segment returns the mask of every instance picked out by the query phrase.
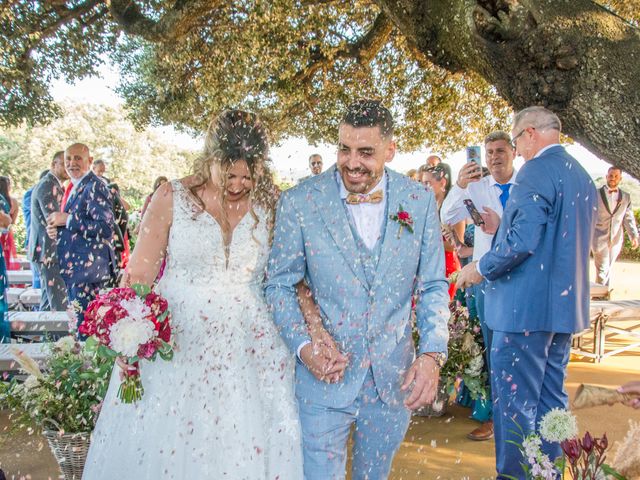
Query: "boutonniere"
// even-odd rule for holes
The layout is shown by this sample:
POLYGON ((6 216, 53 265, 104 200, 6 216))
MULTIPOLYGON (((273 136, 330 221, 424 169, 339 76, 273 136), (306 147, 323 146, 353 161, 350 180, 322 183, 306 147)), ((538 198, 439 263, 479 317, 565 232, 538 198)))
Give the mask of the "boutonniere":
POLYGON ((413 219, 409 212, 405 211, 401 204, 397 213, 389 216, 393 220, 399 223, 399 228, 397 238, 400 238, 401 233, 403 228, 406 228, 409 232, 413 233, 413 219))

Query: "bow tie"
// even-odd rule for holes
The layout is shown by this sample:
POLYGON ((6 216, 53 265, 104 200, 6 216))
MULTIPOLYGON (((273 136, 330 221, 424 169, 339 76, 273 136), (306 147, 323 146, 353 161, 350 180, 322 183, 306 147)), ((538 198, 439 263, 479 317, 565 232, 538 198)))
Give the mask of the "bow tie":
POLYGON ((618 193, 618 189, 609 189, 608 192, 609 194, 618 193))
POLYGON ((346 198, 347 204, 355 205, 365 203, 377 204, 383 201, 384 195, 382 190, 379 190, 370 194, 363 194, 349 193, 346 198))

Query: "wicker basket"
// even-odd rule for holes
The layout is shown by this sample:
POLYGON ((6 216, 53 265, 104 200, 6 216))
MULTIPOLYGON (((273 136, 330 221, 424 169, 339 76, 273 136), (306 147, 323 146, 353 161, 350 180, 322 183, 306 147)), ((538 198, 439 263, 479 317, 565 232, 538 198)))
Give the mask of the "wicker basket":
POLYGON ((63 433, 53 430, 44 430, 43 433, 48 442, 52 452, 61 470, 65 480, 81 480, 84 466, 88 452, 90 443, 90 433, 63 433))
POLYGON ((418 409, 413 412, 413 416, 428 417, 436 417, 443 416, 447 412, 447 408, 449 401, 449 394, 446 388, 441 385, 437 393, 435 401, 430 405, 425 406, 418 409))

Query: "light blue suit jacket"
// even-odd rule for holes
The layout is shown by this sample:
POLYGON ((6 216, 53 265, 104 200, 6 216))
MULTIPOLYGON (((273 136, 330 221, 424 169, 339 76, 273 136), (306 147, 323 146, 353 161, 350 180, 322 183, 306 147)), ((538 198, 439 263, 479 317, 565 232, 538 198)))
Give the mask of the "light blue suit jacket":
POLYGON ((401 205, 414 219, 414 232, 403 229, 398 236, 399 224, 391 219, 387 220, 380 257, 372 284, 368 283, 338 188, 335 166, 322 174, 312 178, 283 193, 279 202, 265 292, 281 335, 292 352, 310 338, 298 303, 295 286, 305 278, 322 313, 324 325, 343 351, 351 356, 343 382, 330 385, 317 381, 304 365, 298 362, 296 391, 299 398, 332 407, 347 406, 355 400, 370 364, 379 396, 387 403, 401 402, 405 395, 400 389, 403 375, 413 360, 415 353, 410 319, 412 293, 417 292, 417 328, 420 334, 419 352, 446 352, 448 336, 447 321, 449 317, 448 298, 441 233, 434 196, 419 184, 387 168, 387 197, 389 214, 395 214, 401 205))
POLYGON ((490 281, 486 287, 485 313, 488 326, 493 330, 508 332, 541 331, 559 333, 573 333, 587 328, 589 321, 589 287, 588 266, 590 243, 595 223, 597 195, 593 181, 577 160, 567 153, 563 147, 558 145, 550 148, 541 155, 525 163, 516 178, 491 250, 480 259, 480 271, 490 281))

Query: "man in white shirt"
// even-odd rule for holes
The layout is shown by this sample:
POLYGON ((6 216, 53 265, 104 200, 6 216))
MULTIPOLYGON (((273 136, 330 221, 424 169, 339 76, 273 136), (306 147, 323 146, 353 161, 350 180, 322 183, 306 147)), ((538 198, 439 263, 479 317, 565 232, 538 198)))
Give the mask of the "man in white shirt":
MULTIPOLYGON (((502 131, 496 131, 489 134, 485 139, 485 156, 490 175, 482 178, 482 168, 477 162, 468 162, 459 172, 458 179, 443 202, 440 213, 442 224, 454 224, 471 217, 464 203, 464 199, 470 199, 480 212, 494 211, 501 216, 517 173, 512 166, 515 155, 515 150, 511 144, 509 135, 502 131)), ((487 347, 485 356, 487 369, 489 373, 489 347, 491 343, 491 333, 486 324, 484 306, 485 282, 473 287, 476 309, 480 320, 484 342, 487 347)), ((475 227, 474 239, 473 260, 477 260, 490 250, 494 234, 485 233, 481 228, 475 227)), ((475 440, 487 440, 493 437, 493 422, 489 420, 468 434, 468 438, 475 440)))
POLYGON ((620 168, 613 166, 608 171, 606 179, 607 184, 598 190, 598 204, 596 225, 591 246, 594 258, 596 273, 596 283, 609 286, 610 282, 611 267, 617 258, 622 248, 624 239, 624 230, 629 236, 632 248, 639 248, 639 237, 629 193, 624 191, 619 188, 622 172, 620 168))

